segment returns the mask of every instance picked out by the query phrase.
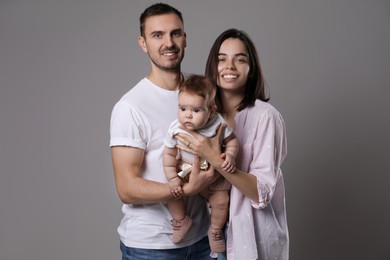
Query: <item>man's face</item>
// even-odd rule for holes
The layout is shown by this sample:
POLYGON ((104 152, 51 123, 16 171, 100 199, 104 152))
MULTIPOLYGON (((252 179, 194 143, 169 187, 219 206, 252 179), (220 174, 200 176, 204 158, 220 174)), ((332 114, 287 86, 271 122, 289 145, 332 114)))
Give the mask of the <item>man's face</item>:
POLYGON ((153 66, 157 67, 158 69, 166 71, 175 71, 180 70, 180 65, 184 55, 184 51, 186 44, 186 35, 184 31, 183 24, 179 17, 174 14, 166 14, 162 15, 152 16, 146 19, 145 24, 144 36, 139 36, 139 43, 144 52, 148 53, 153 66))

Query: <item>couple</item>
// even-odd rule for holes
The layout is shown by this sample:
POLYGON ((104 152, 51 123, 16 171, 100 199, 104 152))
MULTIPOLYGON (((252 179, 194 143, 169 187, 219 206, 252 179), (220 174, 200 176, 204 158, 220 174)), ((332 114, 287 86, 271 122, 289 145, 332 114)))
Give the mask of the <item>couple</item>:
MULTIPOLYGON (((186 182, 181 186, 186 205, 186 213, 192 218, 192 226, 182 241, 176 245, 172 241, 172 217, 166 203, 174 198, 164 173, 163 160, 164 141, 170 124, 178 117, 178 87, 187 77, 182 74, 180 65, 183 58, 186 41, 182 15, 178 10, 166 4, 160 3, 149 7, 140 15, 140 28, 141 34, 138 40, 140 47, 150 57, 151 69, 147 77, 143 79, 117 102, 112 111, 110 134, 110 143, 116 186, 120 199, 124 204, 122 208, 124 216, 118 228, 121 242, 122 259, 210 259, 210 248, 207 234, 209 226, 209 212, 205 201, 198 193, 214 181, 219 174, 232 184, 230 195, 230 206, 226 237, 226 247, 227 259, 288 259, 289 242, 286 215, 283 177, 280 167, 286 155, 286 138, 284 122, 278 111, 269 104, 264 92, 264 82, 255 46, 244 32, 233 29, 223 32, 213 44, 207 62, 205 76, 217 87, 216 102, 218 111, 233 130, 239 141, 240 147, 234 173, 226 172, 222 166, 224 160, 221 156, 220 135, 226 126, 221 126, 216 137, 208 138, 191 131, 192 136, 180 134, 176 137, 181 143, 190 145, 179 145, 180 149, 198 155, 186 182), (207 170, 201 170, 199 157, 204 158, 210 165, 207 170)), ((225 259, 226 255, 218 254, 218 259, 225 259)))

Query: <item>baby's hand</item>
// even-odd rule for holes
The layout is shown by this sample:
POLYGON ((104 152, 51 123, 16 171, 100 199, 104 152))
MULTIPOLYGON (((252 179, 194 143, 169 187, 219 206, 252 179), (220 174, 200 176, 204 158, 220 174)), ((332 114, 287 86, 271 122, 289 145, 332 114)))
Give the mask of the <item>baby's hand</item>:
POLYGON ((180 178, 180 177, 177 176, 169 180, 168 184, 170 188, 172 196, 175 198, 181 198, 183 195, 182 182, 180 178))
POLYGON ((223 170, 229 173, 234 173, 235 169, 235 157, 228 153, 222 153, 221 156, 222 159, 224 159, 224 161, 222 165, 221 166, 223 170))

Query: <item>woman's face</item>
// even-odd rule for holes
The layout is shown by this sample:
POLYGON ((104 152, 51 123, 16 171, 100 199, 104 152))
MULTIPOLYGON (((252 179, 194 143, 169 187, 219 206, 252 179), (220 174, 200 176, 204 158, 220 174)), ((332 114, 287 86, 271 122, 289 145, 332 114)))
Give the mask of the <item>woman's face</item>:
POLYGON ((247 50, 244 44, 241 40, 234 38, 228 38, 221 44, 218 55, 218 73, 217 84, 224 90, 237 91, 243 93, 245 89, 245 86, 250 68, 249 63, 249 59, 247 50))

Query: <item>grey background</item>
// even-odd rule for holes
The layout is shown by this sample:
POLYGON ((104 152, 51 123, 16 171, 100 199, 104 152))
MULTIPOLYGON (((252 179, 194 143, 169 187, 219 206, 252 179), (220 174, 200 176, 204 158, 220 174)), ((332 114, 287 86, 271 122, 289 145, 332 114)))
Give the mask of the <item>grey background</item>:
MULTIPOLYGON (((390 117, 389 86, 390 58, 390 1, 339 0, 213 1, 193 1, 167 1, 183 12, 188 40, 183 70, 187 72, 203 73, 203 68, 212 42, 223 30, 234 27, 247 31, 257 46, 271 95, 271 102, 283 115, 287 124, 289 153, 283 168, 285 174, 292 260, 331 259, 390 259, 389 235, 390 231, 389 146, 390 117)), ((116 229, 122 216, 115 188, 109 148, 109 121, 112 106, 127 90, 145 76, 149 69, 148 59, 136 43, 139 32, 138 18, 141 12, 154 1, 100 0, 0 0, 0 208, 0 260, 35 259, 39 260, 92 259, 120 259, 119 240, 116 229)))

